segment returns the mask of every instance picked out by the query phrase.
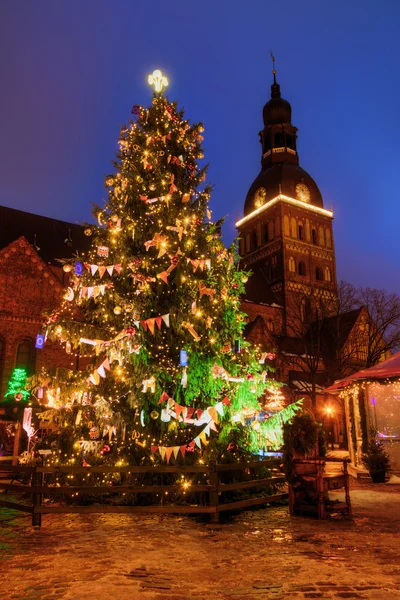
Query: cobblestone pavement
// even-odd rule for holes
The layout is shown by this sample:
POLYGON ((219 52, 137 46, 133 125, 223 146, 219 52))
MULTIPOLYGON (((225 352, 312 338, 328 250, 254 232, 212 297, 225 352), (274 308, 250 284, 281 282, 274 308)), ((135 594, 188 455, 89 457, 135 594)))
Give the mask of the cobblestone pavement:
POLYGON ((319 522, 309 518, 290 518, 286 505, 240 513, 219 526, 187 517, 170 516, 104 515, 45 515, 42 530, 32 529, 28 516, 0 507, 0 599, 49 600, 98 600, 270 600, 318 598, 336 599, 367 598, 378 600, 400 600, 400 486, 376 485, 352 482, 352 495, 354 518, 319 522))

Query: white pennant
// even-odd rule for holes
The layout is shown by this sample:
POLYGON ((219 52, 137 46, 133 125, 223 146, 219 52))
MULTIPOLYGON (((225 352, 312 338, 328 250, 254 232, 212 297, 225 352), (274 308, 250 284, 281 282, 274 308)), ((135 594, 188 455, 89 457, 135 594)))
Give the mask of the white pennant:
POLYGON ((99 286, 100 290, 102 295, 104 296, 105 292, 105 289, 106 287, 104 283, 103 285, 99 286))
POLYGON ((201 447, 201 441, 199 436, 197 436, 194 440, 196 444, 200 449, 201 447))
POLYGON ((176 459, 179 452, 180 448, 179 446, 175 446, 173 449, 174 458, 176 459))
POLYGON ((223 404, 222 402, 218 402, 215 406, 216 409, 218 413, 222 416, 223 416, 223 404))
POLYGON ((91 271, 92 276, 94 276, 98 269, 98 265, 90 265, 91 271))
POLYGON ((166 315, 162 315, 162 319, 166 326, 169 327, 170 325, 170 315, 168 314, 164 314, 166 315))
POLYGON ((98 374, 103 378, 106 378, 106 375, 105 370, 103 364, 97 369, 98 374))
POLYGON ((89 299, 92 295, 93 296, 94 291, 94 287, 88 287, 88 297, 89 299))
POLYGON ((107 271, 109 274, 111 276, 113 272, 114 266, 112 265, 107 267, 106 266, 107 271))

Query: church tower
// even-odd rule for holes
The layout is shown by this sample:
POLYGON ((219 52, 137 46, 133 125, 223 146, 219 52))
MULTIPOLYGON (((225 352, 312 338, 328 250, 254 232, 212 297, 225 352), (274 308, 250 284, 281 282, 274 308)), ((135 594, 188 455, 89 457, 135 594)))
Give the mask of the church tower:
POLYGON ((251 185, 245 201, 243 218, 236 223, 240 240, 240 252, 243 268, 248 268, 253 273, 248 282, 246 299, 254 302, 277 303, 283 306, 286 313, 291 305, 302 302, 301 298, 310 293, 333 305, 337 298, 336 272, 332 225, 333 213, 325 208, 321 194, 315 181, 299 164, 297 148, 297 128, 291 123, 291 105, 281 97, 280 87, 276 80, 276 72, 274 68, 270 99, 263 107, 264 128, 260 133, 262 152, 260 173, 251 185))

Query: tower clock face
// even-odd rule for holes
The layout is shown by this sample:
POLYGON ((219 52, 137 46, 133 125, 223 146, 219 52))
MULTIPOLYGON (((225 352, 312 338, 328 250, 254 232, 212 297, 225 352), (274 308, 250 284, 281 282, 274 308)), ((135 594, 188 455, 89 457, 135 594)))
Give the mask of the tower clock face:
POLYGON ((302 201, 305 202, 309 203, 310 201, 310 191, 308 187, 303 183, 298 183, 295 188, 297 198, 302 201))
POLYGON ((256 192, 254 198, 254 204, 256 208, 258 208, 265 204, 266 198, 267 193, 265 188, 261 187, 256 192))

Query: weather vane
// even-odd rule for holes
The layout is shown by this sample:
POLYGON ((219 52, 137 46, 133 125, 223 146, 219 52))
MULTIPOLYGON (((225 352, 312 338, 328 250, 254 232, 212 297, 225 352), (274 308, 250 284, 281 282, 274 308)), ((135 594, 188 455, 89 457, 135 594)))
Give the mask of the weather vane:
POLYGON ((163 74, 160 70, 154 70, 153 73, 148 76, 148 83, 153 86, 156 92, 161 93, 164 87, 167 87, 169 83, 167 78, 163 74))
POLYGON ((272 51, 270 53, 272 61, 273 68, 272 72, 275 76, 276 73, 275 66, 275 58, 272 51))

